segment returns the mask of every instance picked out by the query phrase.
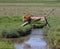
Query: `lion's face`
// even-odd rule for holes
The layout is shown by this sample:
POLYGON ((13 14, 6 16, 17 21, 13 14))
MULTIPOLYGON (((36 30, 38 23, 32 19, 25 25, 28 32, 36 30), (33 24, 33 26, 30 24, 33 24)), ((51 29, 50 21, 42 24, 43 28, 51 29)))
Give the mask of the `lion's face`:
POLYGON ((30 16, 23 16, 23 22, 25 22, 29 20, 30 18, 30 16))

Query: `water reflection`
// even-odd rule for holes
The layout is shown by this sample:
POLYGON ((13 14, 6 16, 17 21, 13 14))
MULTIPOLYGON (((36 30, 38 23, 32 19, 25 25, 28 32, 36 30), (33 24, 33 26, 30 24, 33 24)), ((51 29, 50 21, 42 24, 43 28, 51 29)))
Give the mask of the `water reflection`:
POLYGON ((17 44, 15 43, 14 45, 15 49, 47 49, 47 45, 44 39, 42 38, 44 38, 43 35, 43 30, 41 29, 32 29, 32 31, 30 35, 28 36, 30 37, 29 40, 25 41, 21 44, 17 44))
POLYGON ((15 49, 23 49, 23 44, 14 44, 15 49))
POLYGON ((32 29, 31 34, 32 35, 42 35, 43 34, 43 30, 41 29, 32 29))

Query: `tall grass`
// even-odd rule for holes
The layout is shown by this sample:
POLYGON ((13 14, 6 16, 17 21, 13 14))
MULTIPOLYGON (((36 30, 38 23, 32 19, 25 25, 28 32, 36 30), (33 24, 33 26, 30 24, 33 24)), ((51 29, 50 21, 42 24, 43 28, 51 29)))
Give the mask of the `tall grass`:
MULTIPOLYGON (((7 17, 0 17, 0 49, 14 49, 14 45, 13 47, 14 43, 12 41, 11 43, 12 36, 14 38, 22 36, 26 37, 24 36, 30 34, 30 32, 32 28, 31 29, 32 25, 37 24, 37 26, 40 26, 40 24, 42 25, 41 21, 39 24, 39 22, 34 23, 36 22, 30 24, 23 27, 21 27, 22 22, 23 24, 22 17, 18 16, 12 17, 5 16, 7 17), (7 38, 11 38, 9 42, 9 39, 7 42, 7 38), (1 39, 1 37, 2 37, 2 38, 1 39), (4 46, 1 46, 2 45, 4 46)), ((20 40, 22 39, 17 40, 21 42, 20 40)), ((24 40, 23 38, 22 41, 24 40)), ((13 39, 13 41, 14 41, 14 40, 13 39)))
MULTIPOLYGON (((30 30, 32 25, 34 25, 34 24, 38 26, 39 26, 42 24, 41 22, 39 23, 39 22, 35 22, 30 24, 30 25, 27 25, 24 27, 19 26, 22 24, 22 17, 16 16, 16 17, 2 17, 0 18, 0 37, 2 32, 5 33, 5 34, 3 34, 4 35, 6 34, 6 32, 10 35, 13 34, 13 35, 17 35, 19 37, 21 35, 25 34, 27 32, 27 35, 30 29, 30 30), (21 33, 21 32, 23 32, 21 33), (24 33, 22 34, 22 33, 24 33)), ((48 18, 48 21, 51 26, 50 29, 47 28, 44 29, 47 30, 46 33, 47 34, 47 40, 49 44, 51 47, 53 49, 53 48, 57 48, 57 46, 59 46, 60 45, 60 17, 50 17, 48 18)), ((2 46, 2 48, 10 49, 10 47, 12 47, 12 49, 13 49, 13 45, 11 44, 11 45, 9 43, 6 43, 6 45, 3 43, 3 45, 5 45, 5 46, 2 46), (10 45, 10 46, 6 46, 6 45, 10 45)), ((3 42, 0 40, 0 42, 3 42)), ((2 44, 2 43, 1 43, 2 44)))
POLYGON ((49 30, 47 29, 45 30, 47 30, 46 34, 47 32, 47 37, 48 39, 47 40, 52 49, 57 49, 58 46, 60 46, 59 42, 60 44, 60 17, 50 17, 48 20, 48 21, 51 26, 49 30))
POLYGON ((31 31, 29 30, 31 29, 29 25, 25 26, 26 27, 21 27, 21 25, 23 22, 22 21, 22 17, 18 16, 13 17, 9 17, 5 16, 7 17, 1 17, 0 20, 0 37, 7 37, 5 36, 10 37, 16 37, 14 36, 18 37, 22 36, 22 33, 24 35, 30 33, 27 31, 31 31))
POLYGON ((1 42, 0 40, 0 49, 14 49, 14 48, 13 44, 6 42, 1 42))
POLYGON ((41 2, 45 3, 50 2, 48 3, 54 2, 52 3, 57 2, 59 2, 59 0, 0 0, 1 3, 43 3, 41 2))

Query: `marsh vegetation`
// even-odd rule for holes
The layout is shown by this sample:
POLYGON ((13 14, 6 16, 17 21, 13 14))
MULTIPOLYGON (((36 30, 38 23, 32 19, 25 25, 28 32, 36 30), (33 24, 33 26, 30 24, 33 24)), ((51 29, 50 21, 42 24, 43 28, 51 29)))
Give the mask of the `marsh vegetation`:
MULTIPOLYGON (((21 34, 22 31, 25 35, 25 33, 30 33, 26 30, 29 30, 30 32, 31 26, 31 24, 24 27, 19 26, 22 24, 22 15, 25 13, 30 13, 36 16, 44 16, 48 13, 49 13, 50 10, 54 8, 55 9, 48 17, 47 15, 47 19, 51 27, 48 29, 48 27, 44 27, 44 31, 46 32, 44 32, 47 36, 46 35, 46 40, 51 49, 58 49, 59 48, 60 49, 60 3, 56 2, 56 4, 48 4, 50 3, 46 4, 45 3, 40 5, 40 3, 38 6, 38 2, 36 6, 36 4, 34 5, 30 4, 32 5, 25 5, 25 3, 22 5, 18 4, 20 5, 12 5, 11 3, 11 6, 9 2, 9 5, 5 4, 7 5, 4 4, 0 5, 0 37, 11 37, 14 36, 15 38, 15 36, 19 37, 23 34, 21 34), (30 29, 28 29, 29 27, 30 29)), ((25 36, 23 38, 19 38, 18 37, 17 42, 16 39, 12 40, 13 39, 8 39, 4 38, 2 39, 0 38, 0 49, 14 49, 13 43, 14 41, 19 43, 19 42, 24 41, 22 40, 27 38, 28 37, 24 38, 25 36)), ((36 25, 38 25, 37 23, 36 25)))

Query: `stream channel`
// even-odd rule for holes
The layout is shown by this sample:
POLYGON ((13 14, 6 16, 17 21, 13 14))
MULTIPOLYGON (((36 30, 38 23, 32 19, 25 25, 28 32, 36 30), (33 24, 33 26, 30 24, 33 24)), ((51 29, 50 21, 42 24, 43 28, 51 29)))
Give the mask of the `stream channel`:
POLYGON ((30 36, 29 34, 29 38, 26 42, 25 40, 22 44, 16 44, 15 42, 14 47, 16 49, 49 49, 47 44, 45 40, 43 35, 44 33, 42 29, 32 29, 30 36))

